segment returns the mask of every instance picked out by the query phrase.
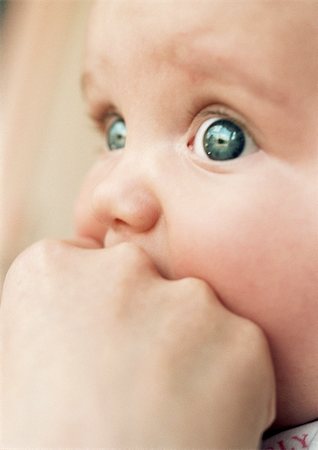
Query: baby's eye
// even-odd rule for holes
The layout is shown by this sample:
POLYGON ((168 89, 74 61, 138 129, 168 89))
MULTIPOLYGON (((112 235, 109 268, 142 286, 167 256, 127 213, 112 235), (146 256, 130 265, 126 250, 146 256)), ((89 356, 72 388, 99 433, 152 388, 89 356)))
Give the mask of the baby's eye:
POLYGON ((127 130, 126 131, 126 126, 124 121, 120 116, 116 116, 109 125, 106 130, 106 135, 107 145, 110 150, 116 150, 121 149, 125 147, 127 130))
POLYGON ((231 119, 225 118, 212 118, 203 123, 198 130, 193 140, 192 149, 199 156, 207 157, 212 160, 219 161, 223 161, 235 159, 244 154, 249 154, 254 152, 258 149, 256 145, 246 131, 245 131, 231 119))

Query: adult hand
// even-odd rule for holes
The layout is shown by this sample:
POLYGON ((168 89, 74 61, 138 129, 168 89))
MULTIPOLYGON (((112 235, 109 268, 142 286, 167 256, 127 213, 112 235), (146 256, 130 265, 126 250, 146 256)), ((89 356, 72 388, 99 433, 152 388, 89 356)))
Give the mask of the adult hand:
POLYGON ((225 309, 205 282, 195 279, 171 281, 162 278, 146 254, 136 246, 126 243, 107 249, 94 249, 57 241, 43 241, 26 250, 13 264, 6 278, 0 311, 1 327, 2 446, 49 447, 157 447, 183 448, 187 447, 232 448, 256 448, 262 432, 274 419, 274 376, 266 340, 257 326, 225 309))

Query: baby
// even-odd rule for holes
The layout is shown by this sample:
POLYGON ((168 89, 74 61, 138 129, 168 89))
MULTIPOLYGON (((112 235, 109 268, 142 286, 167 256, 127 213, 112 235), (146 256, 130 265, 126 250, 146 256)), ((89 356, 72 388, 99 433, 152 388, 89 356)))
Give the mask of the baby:
MULTIPOLYGON (((116 337, 116 350, 109 359, 115 367, 120 356, 129 348, 126 375, 131 375, 131 384, 141 382, 141 393, 155 364, 147 371, 133 371, 135 360, 144 361, 155 352, 155 320, 151 321, 149 340, 130 349, 128 339, 119 338, 125 327, 115 327, 103 309, 118 263, 110 264, 112 275, 105 281, 103 260, 124 242, 142 249, 165 280, 198 279, 207 283, 230 314, 248 319, 262 329, 268 341, 274 366, 277 392, 276 420, 263 447, 274 450, 318 448, 318 318, 318 28, 318 3, 313 1, 263 0, 101 1, 93 7, 88 36, 88 42, 82 82, 90 114, 102 133, 104 144, 100 157, 86 179, 76 207, 77 237, 107 248, 101 252, 83 253, 49 246, 20 260, 8 279, 2 315, 12 321, 7 340, 6 387, 4 394, 8 400, 4 416, 11 413, 12 435, 16 439, 15 425, 21 431, 29 415, 32 432, 23 436, 39 436, 45 422, 55 425, 66 407, 77 415, 77 391, 73 396, 72 386, 78 383, 82 399, 94 390, 85 388, 88 379, 96 386, 110 376, 111 387, 104 399, 111 401, 115 392, 122 392, 123 408, 112 409, 102 428, 128 411, 124 431, 135 416, 127 382, 121 382, 122 366, 112 372, 99 365, 107 351, 103 343, 98 347, 99 338, 105 339, 105 328, 116 337), (29 305, 47 309, 35 314, 35 321, 28 327, 29 305), (50 372, 51 361, 63 362, 67 369, 65 377, 60 366, 50 372), (91 279, 94 284, 88 303, 85 291, 91 279), (15 415, 10 390, 14 399, 18 398, 19 416, 15 415), (31 412, 34 407, 44 410, 34 421, 31 412), (55 383, 70 381, 64 390, 54 388, 55 383), (19 382, 24 363, 29 375, 19 382), (33 348, 34 368, 26 358, 33 348), (84 366, 70 377, 78 360, 84 366), (10 296, 19 298, 10 311, 10 296), (149 356, 138 359, 137 347, 149 356), (86 330, 98 330, 95 341, 86 330), (73 309, 64 296, 76 299, 73 309), (34 391, 24 390, 36 379, 34 391), (24 281, 29 272, 38 279, 24 281), (64 392, 61 403, 56 399, 56 393, 64 392), (50 393, 53 398, 46 404, 43 398, 50 393), (50 329, 57 330, 50 341, 50 329), (51 347, 53 357, 45 359, 51 347), (77 350, 86 354, 77 359, 77 350), (83 345, 76 344, 83 334, 83 345), (99 313, 89 313, 94 306, 99 313)), ((121 286, 118 296, 128 292, 134 299, 123 304, 131 311, 135 306, 136 295, 149 293, 144 277, 136 290, 121 286)), ((184 378, 167 386, 183 393, 170 410, 183 403, 183 394, 189 392, 184 378)), ((134 322, 132 337, 137 339, 149 317, 143 311, 139 322, 134 322)), ((198 384, 204 399, 210 399, 209 378, 202 375, 198 384)), ((146 264, 137 266, 141 276, 152 278, 153 271, 146 264)), ((115 317, 127 322, 119 297, 111 305, 119 305, 115 317)), ((209 431, 211 416, 198 411, 197 415, 209 431)), ((165 420, 164 401, 160 402, 154 416, 165 420)), ((74 418, 64 420, 74 432, 81 432, 74 418)), ((140 309, 161 304, 149 300, 139 303, 140 309)), ((98 408, 104 406, 102 401, 90 411, 97 411, 97 422, 104 419, 98 408)), ((197 403, 195 394, 192 403, 200 411, 210 402, 197 403)), ((142 403, 138 394, 134 398, 149 411, 151 401, 142 403)), ((182 430, 192 432, 190 419, 182 430)), ((88 439, 99 438, 88 428, 88 439)), ((251 381, 250 392, 260 391, 251 381)), ((157 307, 155 316, 161 317, 162 307, 157 307)), ((184 334, 185 347, 192 338, 184 334)), ((148 430, 142 420, 138 430, 148 430)), ((87 426, 92 427, 95 421, 89 417, 87 426)), ((197 354, 202 341, 197 340, 197 354)))
MULTIPOLYGON (((134 242, 149 254, 162 275, 170 279, 195 276, 208 282, 228 309, 255 322, 264 330, 269 342, 275 367, 277 386, 277 410, 276 427, 286 428, 314 421, 318 416, 318 239, 318 28, 318 3, 309 1, 118 1, 96 3, 90 23, 86 63, 82 81, 90 113, 105 138, 105 147, 99 160, 88 176, 78 202, 76 215, 78 235, 97 239, 107 248, 124 241, 134 242)), ((295 449, 301 442, 294 440, 295 449)))

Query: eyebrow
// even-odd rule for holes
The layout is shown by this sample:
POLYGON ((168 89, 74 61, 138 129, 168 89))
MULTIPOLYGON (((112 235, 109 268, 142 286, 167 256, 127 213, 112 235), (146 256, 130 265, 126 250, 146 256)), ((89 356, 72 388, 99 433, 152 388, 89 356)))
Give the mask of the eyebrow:
MULTIPOLYGON (((82 94, 87 99, 89 90, 95 87, 98 87, 98 78, 94 73, 94 69, 92 69, 88 67, 89 68, 84 68, 84 69, 80 76, 80 87, 82 94)), ((101 67, 97 70, 103 70, 103 67, 101 67)), ((103 66, 105 65, 103 60, 103 66)))
POLYGON ((80 86, 82 94, 84 97, 84 99, 87 95, 88 87, 94 84, 92 73, 87 69, 85 69, 82 73, 80 77, 80 86))
MULTIPOLYGON (((180 41, 158 51, 152 51, 151 54, 160 58, 164 57, 167 63, 188 73, 194 79, 200 77, 206 79, 217 79, 223 83, 227 82, 241 86, 245 86, 251 93, 265 100, 282 105, 287 105, 290 99, 288 95, 268 80, 262 72, 258 73, 252 72, 248 69, 256 61, 248 61, 248 59, 244 54, 238 55, 234 55, 228 51, 224 51, 220 45, 213 45, 213 41, 207 46, 195 46, 192 42, 189 46, 185 40, 180 44, 180 41)), ((84 97, 87 97, 87 93, 90 87, 96 85, 96 81, 93 71, 86 68, 83 72, 80 79, 81 90, 84 97)), ((103 57, 101 67, 105 66, 106 58, 103 57)))
POLYGON ((229 82, 240 86, 244 86, 251 92, 259 97, 277 104, 284 105, 289 103, 289 98, 288 94, 267 79, 264 72, 253 70, 258 61, 253 61, 244 53, 239 54, 236 49, 232 49, 232 52, 222 47, 221 40, 213 38, 207 39, 208 45, 196 45, 191 42, 189 46, 183 45, 175 46, 173 53, 174 64, 183 70, 186 70, 194 78, 199 75, 204 78, 218 79, 222 82, 229 82))

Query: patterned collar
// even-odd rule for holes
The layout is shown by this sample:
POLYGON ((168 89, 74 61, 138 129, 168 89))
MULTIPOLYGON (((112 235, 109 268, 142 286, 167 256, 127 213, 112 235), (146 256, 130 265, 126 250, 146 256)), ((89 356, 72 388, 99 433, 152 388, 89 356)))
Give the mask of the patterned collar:
POLYGON ((318 450, 318 420, 292 429, 286 430, 270 437, 262 441, 261 448, 263 450, 302 450, 306 449, 313 450, 318 450))

